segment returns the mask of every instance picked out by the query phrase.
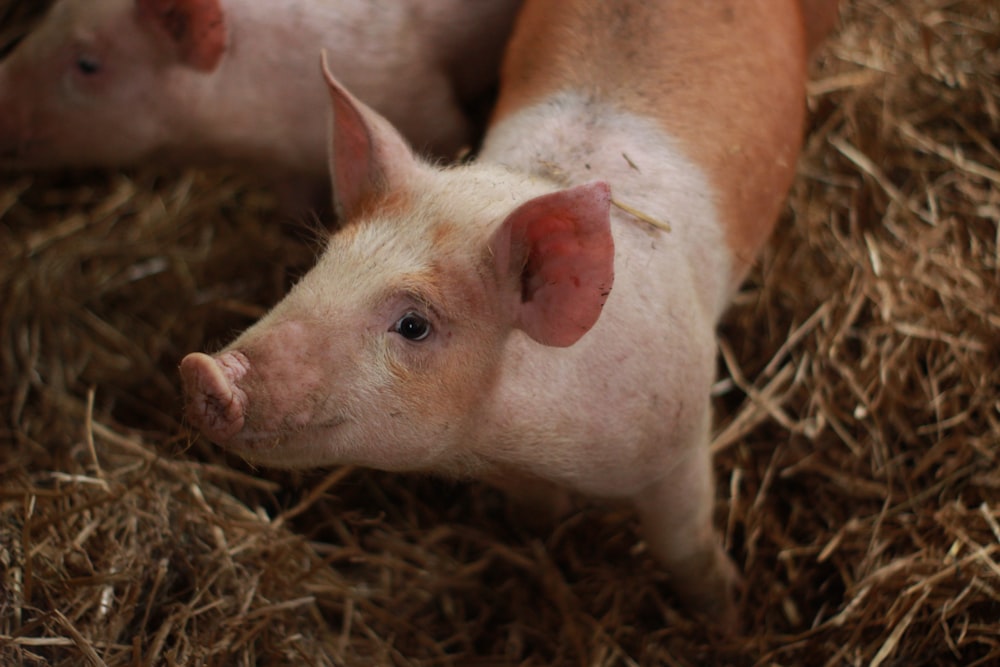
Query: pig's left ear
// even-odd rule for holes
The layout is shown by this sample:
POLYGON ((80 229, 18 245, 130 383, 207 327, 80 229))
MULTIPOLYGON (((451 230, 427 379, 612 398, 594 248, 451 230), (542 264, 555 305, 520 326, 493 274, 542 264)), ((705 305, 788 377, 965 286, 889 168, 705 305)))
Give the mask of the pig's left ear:
POLYGON ((329 69, 324 50, 321 61, 332 104, 331 145, 329 154, 335 212, 339 222, 344 223, 359 215, 372 205, 391 193, 405 191, 411 175, 418 171, 418 160, 405 140, 387 120, 358 100, 339 83, 329 69))
POLYGON ((521 205, 508 216, 494 237, 493 252, 501 276, 512 276, 519 291, 516 296, 517 326, 541 344, 563 347, 572 345, 596 323, 613 284, 614 245, 610 227, 610 189, 606 182, 594 182, 534 198, 521 205))
POLYGON ((201 71, 211 71, 216 68, 226 48, 227 33, 221 0, 135 0, 140 18, 165 35, 176 49, 181 62, 201 71))

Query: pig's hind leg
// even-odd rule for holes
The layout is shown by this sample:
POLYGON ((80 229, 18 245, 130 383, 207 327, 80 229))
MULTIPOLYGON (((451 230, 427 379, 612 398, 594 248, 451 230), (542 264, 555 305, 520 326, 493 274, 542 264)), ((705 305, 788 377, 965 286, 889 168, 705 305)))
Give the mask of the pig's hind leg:
POLYGON ((645 488, 635 499, 644 538, 650 551, 667 569, 674 590, 686 607, 711 619, 727 632, 738 632, 737 594, 742 584, 741 576, 719 542, 713 525, 714 481, 708 438, 708 421, 707 417, 699 443, 677 454, 682 457, 664 478, 645 488))

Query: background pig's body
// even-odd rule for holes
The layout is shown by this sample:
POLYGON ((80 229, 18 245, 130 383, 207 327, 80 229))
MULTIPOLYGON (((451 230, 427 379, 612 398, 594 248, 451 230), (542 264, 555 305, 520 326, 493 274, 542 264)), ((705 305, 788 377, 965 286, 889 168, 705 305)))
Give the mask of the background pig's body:
POLYGON ((153 159, 182 163, 232 163, 288 182, 303 177, 325 187, 328 183, 326 93, 318 81, 319 54, 324 48, 335 72, 359 97, 390 118, 418 150, 449 157, 473 139, 473 124, 465 111, 490 92, 517 1, 430 0, 387 2, 364 0, 222 0, 219 26, 217 0, 204 2, 151 0, 58 0, 41 24, 0 65, 0 166, 40 168, 71 166, 115 166, 153 159))
POLYGON ((713 536, 709 388, 714 376, 714 326, 731 292, 773 224, 792 176, 804 114, 805 32, 796 0, 761 0, 727 3, 535 0, 524 7, 505 62, 500 101, 478 163, 441 172, 413 160, 380 119, 356 109, 334 85, 334 186, 349 226, 332 238, 321 260, 280 305, 218 356, 191 355, 182 362, 190 420, 218 443, 259 462, 296 466, 350 462, 382 468, 479 475, 510 490, 521 502, 561 503, 555 486, 636 503, 650 550, 675 574, 674 586, 688 604, 733 625, 735 571, 713 536), (434 335, 420 342, 405 341, 399 323, 413 311, 427 316, 434 335), (612 207, 593 178, 608 182, 616 201, 672 227, 668 233, 612 207), (602 240, 595 222, 601 216, 610 236, 602 240))

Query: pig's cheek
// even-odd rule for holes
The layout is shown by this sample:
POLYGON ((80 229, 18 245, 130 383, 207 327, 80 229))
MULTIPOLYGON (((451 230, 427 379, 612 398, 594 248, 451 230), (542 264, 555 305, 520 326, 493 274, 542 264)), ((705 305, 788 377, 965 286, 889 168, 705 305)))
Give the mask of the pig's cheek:
POLYGON ((410 351, 398 372, 401 390, 400 398, 409 413, 434 422, 444 431, 450 430, 455 423, 463 422, 488 389, 490 379, 495 373, 490 362, 490 357, 475 345, 455 346, 445 335, 424 348, 410 351))
POLYGON ((422 404, 434 396, 438 397, 448 376, 447 369, 453 351, 448 343, 448 334, 440 329, 435 329, 427 339, 420 341, 408 341, 395 334, 387 346, 386 369, 401 398, 408 403, 422 404))

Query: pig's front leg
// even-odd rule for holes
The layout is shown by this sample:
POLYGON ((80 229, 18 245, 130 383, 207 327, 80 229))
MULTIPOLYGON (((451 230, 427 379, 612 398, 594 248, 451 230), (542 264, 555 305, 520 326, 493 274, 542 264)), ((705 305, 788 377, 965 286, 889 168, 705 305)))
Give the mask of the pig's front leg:
POLYGON ((714 482, 708 438, 708 418, 699 442, 679 455, 683 457, 665 477, 642 491, 635 499, 643 534, 652 555, 663 563, 670 575, 673 588, 686 606, 705 615, 730 632, 737 632, 739 628, 737 597, 742 585, 742 577, 719 543, 713 526, 714 482))

